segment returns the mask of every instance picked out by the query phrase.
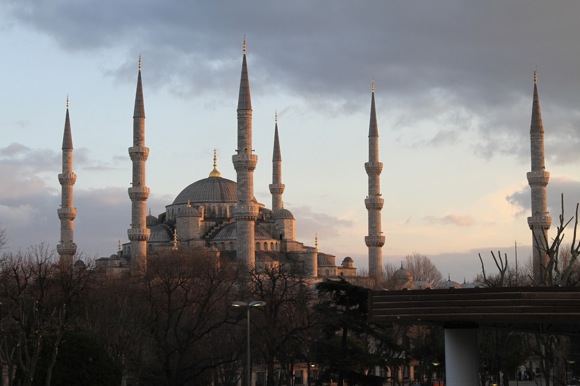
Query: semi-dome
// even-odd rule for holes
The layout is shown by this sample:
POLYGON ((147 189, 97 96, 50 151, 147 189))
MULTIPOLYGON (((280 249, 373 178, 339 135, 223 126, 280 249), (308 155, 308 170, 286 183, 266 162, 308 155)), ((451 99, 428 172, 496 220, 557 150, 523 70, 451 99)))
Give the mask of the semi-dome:
POLYGON ((294 216, 288 209, 282 208, 274 211, 273 211, 272 215, 274 219, 294 219, 294 216))
POLYGON ((210 176, 210 177, 194 182, 181 191, 172 204, 187 204, 188 202, 195 203, 237 203, 237 186, 236 182, 230 180, 219 176, 210 176))

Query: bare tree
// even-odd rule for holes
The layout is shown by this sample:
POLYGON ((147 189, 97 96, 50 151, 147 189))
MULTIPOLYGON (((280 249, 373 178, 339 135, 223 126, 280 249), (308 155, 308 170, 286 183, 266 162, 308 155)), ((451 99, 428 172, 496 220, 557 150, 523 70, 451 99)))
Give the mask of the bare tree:
POLYGON ((405 256, 404 264, 403 261, 400 266, 388 263, 384 265, 383 276, 383 286, 386 288, 394 288, 395 284, 395 273, 401 268, 403 268, 410 272, 415 282, 421 282, 426 287, 435 288, 439 286, 442 281, 442 274, 427 256, 416 252, 405 256))
POLYGON ((564 197, 562 193, 561 198, 561 210, 556 227, 556 233, 550 242, 544 234, 544 240, 536 240, 540 254, 546 256, 545 262, 541 263, 539 282, 535 283, 537 285, 543 285, 550 286, 554 285, 569 286, 574 286, 580 284, 580 278, 578 274, 577 260, 580 253, 580 240, 577 233, 578 229, 578 219, 579 203, 576 204, 575 213, 572 217, 566 220, 564 208, 564 197), (573 222, 572 241, 563 248, 562 248, 566 233, 566 228, 573 222))
POLYGON ((0 261, 0 361, 8 367, 9 385, 29 385, 42 383, 49 386, 51 382, 53 370, 56 363, 63 336, 69 325, 68 309, 75 301, 79 294, 78 276, 73 277, 70 273, 63 274, 55 260, 53 251, 44 243, 29 248, 23 252, 4 254, 0 261), (48 356, 46 364, 40 369, 42 355, 48 356))
POLYGON ((194 383, 203 384, 210 371, 226 362, 234 360, 231 356, 223 356, 222 347, 214 347, 213 340, 217 334, 227 334, 227 327, 232 324, 231 309, 232 298, 236 285, 237 271, 229 265, 223 265, 212 256, 199 252, 190 253, 177 251, 168 253, 150 260, 147 275, 144 282, 144 300, 148 310, 145 317, 148 337, 152 343, 153 353, 163 375, 156 384, 181 385, 194 383))
POLYGON ((281 369, 286 379, 290 379, 296 361, 308 362, 308 353, 304 350, 307 346, 306 341, 313 322, 313 315, 311 305, 313 298, 312 291, 301 274, 284 265, 263 268, 265 269, 258 271, 251 271, 249 279, 250 289, 250 295, 255 299, 264 300, 266 304, 262 312, 256 314, 254 325, 259 334, 256 334, 258 347, 267 369, 267 386, 274 386, 275 363, 282 365, 281 369))
POLYGON ((7 239, 6 230, 5 228, 0 228, 0 250, 4 249, 7 243, 7 239))
POLYGON ((427 256, 417 253, 413 253, 405 257, 405 268, 412 273, 414 281, 420 281, 425 283, 431 287, 436 287, 442 282, 442 276, 440 272, 437 268, 427 256))

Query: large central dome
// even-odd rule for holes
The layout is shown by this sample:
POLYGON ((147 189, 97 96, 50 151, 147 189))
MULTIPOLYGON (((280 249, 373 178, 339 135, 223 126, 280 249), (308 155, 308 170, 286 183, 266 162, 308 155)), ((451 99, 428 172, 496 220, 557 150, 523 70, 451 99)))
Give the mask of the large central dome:
POLYGON ((181 191, 172 204, 187 204, 188 202, 195 203, 237 203, 237 183, 228 179, 217 176, 210 176, 210 177, 194 182, 181 191))

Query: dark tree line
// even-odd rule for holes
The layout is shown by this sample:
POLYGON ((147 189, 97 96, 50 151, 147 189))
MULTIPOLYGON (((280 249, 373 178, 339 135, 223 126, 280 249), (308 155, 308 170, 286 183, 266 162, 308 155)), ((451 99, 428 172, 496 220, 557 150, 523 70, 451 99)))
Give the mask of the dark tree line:
POLYGON ((406 352, 394 342, 389 330, 366 326, 366 290, 341 280, 324 282, 317 287, 291 266, 274 265, 248 273, 235 264, 198 251, 170 252, 150 258, 148 271, 145 277, 118 276, 80 265, 71 270, 61 269, 54 254, 43 244, 18 253, 4 253, 0 258, 0 363, 7 373, 9 386, 64 385, 76 384, 91 385, 237 385, 243 373, 246 357, 246 314, 230 306, 237 300, 264 300, 266 306, 252 311, 252 362, 266 372, 266 386, 292 385, 295 365, 310 363, 307 382, 312 385, 331 379, 340 379, 351 384, 369 384, 368 370, 401 362, 406 352))

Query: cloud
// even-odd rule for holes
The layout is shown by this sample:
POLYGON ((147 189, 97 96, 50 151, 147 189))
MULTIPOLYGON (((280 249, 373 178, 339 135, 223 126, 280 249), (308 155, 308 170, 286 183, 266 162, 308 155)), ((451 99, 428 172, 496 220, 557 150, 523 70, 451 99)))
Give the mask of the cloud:
POLYGON ((64 50, 97 52, 113 50, 127 53, 127 61, 111 64, 106 72, 117 80, 133 81, 136 55, 140 52, 145 55, 145 76, 149 86, 164 87, 187 98, 200 97, 217 91, 233 93, 239 74, 240 38, 245 32, 249 37, 250 69, 254 92, 272 95, 282 91, 302 98, 314 108, 346 113, 367 108, 368 83, 372 77, 377 81, 380 115, 396 116, 397 126, 410 142, 430 146, 466 141, 461 134, 466 130, 474 130, 478 136, 469 143, 483 158, 504 154, 524 157, 528 151, 528 131, 531 106, 531 70, 538 65, 542 77, 541 90, 547 134, 547 149, 553 162, 565 163, 578 160, 580 152, 571 151, 579 141, 574 133, 579 125, 576 78, 580 62, 580 50, 571 50, 580 31, 576 16, 580 11, 580 2, 553 3, 537 0, 515 0, 498 5, 493 2, 466 3, 458 0, 443 0, 431 3, 338 0, 277 2, 244 1, 231 3, 167 1, 104 0, 97 3, 74 0, 43 2, 32 0, 9 0, 2 6, 12 20, 53 38, 64 50), (436 134, 418 131, 414 124, 432 121, 441 128, 436 134))
MULTIPOLYGON (((7 229, 8 239, 8 247, 14 249, 22 248, 45 241, 54 246, 58 243, 60 226, 57 211, 60 204, 60 190, 48 184, 44 176, 49 173, 53 179, 60 168, 60 154, 44 149, 33 149, 21 144, 14 143, 0 149, 0 227, 7 229)), ((83 189, 75 188, 75 206, 78 210, 75 240, 81 251, 90 256, 96 256, 114 252, 118 240, 126 240, 126 231, 130 222, 130 203, 126 188, 111 187, 96 189, 83 189)), ((156 213, 162 211, 171 198, 152 194, 147 204, 156 213)), ((75 159, 82 165, 93 165, 86 156, 78 157, 75 150, 75 159)))
POLYGON ((431 224, 446 225, 453 225, 461 227, 468 227, 474 225, 475 223, 474 219, 471 216, 467 215, 450 214, 448 215, 438 217, 434 216, 428 216, 424 217, 424 221, 431 224))
POLYGON ((314 240, 315 235, 317 234, 322 238, 329 238, 339 236, 341 230, 352 227, 354 225, 353 221, 343 219, 324 213, 313 211, 308 205, 289 208, 297 220, 296 231, 297 229, 297 238, 301 240, 314 240))
MULTIPOLYGON (((61 169, 62 156, 61 152, 48 149, 32 149, 20 143, 12 143, 7 146, 0 149, 0 167, 14 168, 19 171, 31 174, 48 172, 53 173, 57 170, 61 169)), ((121 158, 116 156, 109 162, 96 161, 90 158, 90 151, 86 148, 79 148, 74 150, 74 168, 95 171, 103 171, 116 169, 118 164, 121 162, 121 158)))
MULTIPOLYGON (((580 202, 580 181, 561 177, 552 177, 547 188, 547 199, 548 209, 552 215, 553 221, 557 221, 558 216, 561 212, 561 195, 564 194, 564 207, 566 218, 568 218, 574 214, 576 203, 580 202)), ((510 194, 506 198, 507 202, 520 210, 517 213, 518 216, 525 215, 529 215, 531 208, 531 197, 530 188, 527 186, 510 194)))

